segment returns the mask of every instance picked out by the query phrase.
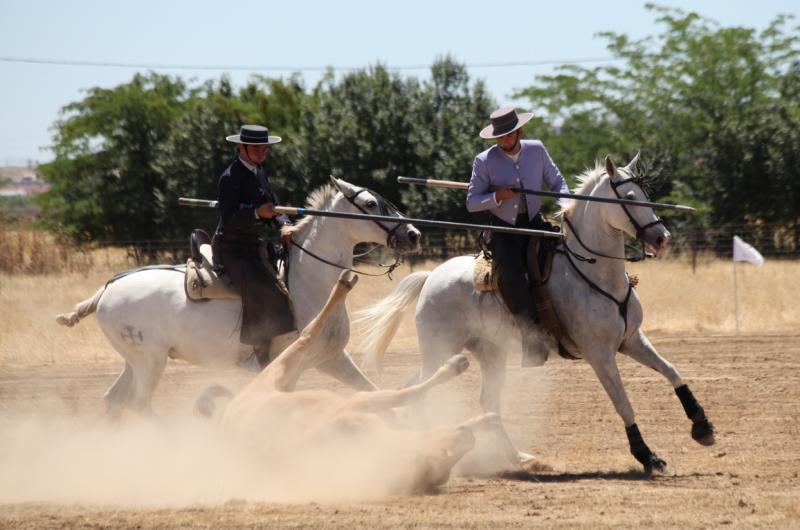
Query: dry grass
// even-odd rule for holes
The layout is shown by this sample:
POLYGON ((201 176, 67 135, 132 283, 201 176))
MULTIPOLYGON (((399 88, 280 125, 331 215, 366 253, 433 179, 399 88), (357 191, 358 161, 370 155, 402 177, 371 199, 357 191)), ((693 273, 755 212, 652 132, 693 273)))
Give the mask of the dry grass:
MULTIPOLYGON (((6 315, 0 322, 0 365, 61 362, 67 359, 91 360, 116 358, 92 318, 87 318, 77 327, 68 329, 55 325, 55 315, 70 310, 75 303, 90 296, 116 272, 135 266, 123 250, 101 249, 86 253, 93 267, 79 273, 27 274, 0 272, 0 314, 6 315)), ((718 260, 702 262, 693 274, 690 265, 677 261, 657 260, 629 267, 630 272, 639 276, 638 292, 645 309, 644 330, 654 335, 672 335, 706 333, 732 334, 736 330, 732 263, 718 260)), ((794 333, 800 320, 800 305, 796 302, 800 293, 800 261, 768 261, 762 268, 739 264, 737 268, 740 314, 740 333, 794 333)), ((395 282, 384 278, 362 277, 362 286, 347 301, 351 308, 360 308, 387 294, 411 269, 406 265, 395 271, 395 282)), ((416 348, 416 334, 413 329, 413 317, 408 314, 403 329, 393 341, 393 348, 416 348)), ((431 270, 437 263, 430 262, 414 268, 431 270)), ((358 352, 358 338, 354 337, 351 347, 358 352)))
MULTIPOLYGON (((689 264, 680 261, 662 260, 651 260, 641 264, 635 264, 628 267, 629 272, 639 276, 640 282, 637 289, 645 310, 644 329, 650 332, 677 333, 732 333, 736 331, 734 284, 734 264, 726 260, 706 260, 700 263, 694 273, 689 264)), ((797 301, 800 294, 800 261, 780 261, 768 260, 763 267, 757 268, 749 264, 736 263, 739 305, 739 331, 744 332, 764 333, 783 332, 796 332, 800 316, 800 308, 797 301)))

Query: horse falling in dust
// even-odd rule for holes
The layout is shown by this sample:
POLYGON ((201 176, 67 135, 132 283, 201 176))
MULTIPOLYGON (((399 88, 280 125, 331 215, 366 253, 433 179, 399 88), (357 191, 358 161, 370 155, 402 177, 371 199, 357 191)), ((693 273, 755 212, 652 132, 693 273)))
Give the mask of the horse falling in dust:
MULTIPOLYGON (((671 383, 692 425, 691 437, 703 446, 715 443, 714 430, 704 411, 675 368, 657 352, 640 328, 643 318, 642 306, 624 268, 624 236, 636 237, 654 253, 666 249, 671 236, 651 208, 626 206, 597 202, 575 202, 561 210, 566 234, 553 261, 551 276, 546 286, 566 334, 562 344, 568 352, 590 364, 623 421, 632 454, 648 471, 666 471, 666 463, 646 445, 637 426, 633 409, 622 384, 615 357, 618 351, 659 372, 671 383)), ((399 324, 403 309, 419 298, 416 308, 416 322, 422 358, 420 378, 428 377, 443 360, 466 349, 472 352, 479 362, 482 370, 481 404, 485 412, 500 412, 500 394, 504 383, 507 351, 520 351, 520 334, 510 314, 496 293, 477 292, 473 287, 473 257, 461 256, 443 263, 431 272, 425 271, 410 274, 384 299, 360 312, 356 322, 366 331, 365 350, 373 364, 378 364, 399 324)), ((643 178, 638 176, 638 154, 628 166, 617 169, 610 158, 606 158, 604 169, 599 165, 581 176, 579 193, 600 197, 649 200, 642 188, 643 178)), ((517 450, 506 433, 501 439, 506 456, 514 462, 523 462, 533 457, 517 450)), ((549 351, 554 351, 555 343, 549 339, 549 351)))
MULTIPOLYGON (((397 391, 359 392, 348 398, 326 390, 294 390, 315 343, 319 341, 327 322, 359 278, 345 270, 320 312, 303 330, 299 338, 289 346, 227 404, 219 419, 224 434, 232 440, 243 443, 243 450, 279 461, 297 461, 297 455, 308 455, 304 459, 324 454, 325 460, 346 467, 360 463, 368 475, 366 479, 389 489, 385 493, 408 493, 427 490, 447 481, 453 467, 475 444, 473 429, 493 429, 497 423, 496 414, 485 414, 457 426, 421 432, 403 429, 391 410, 418 401, 431 389, 452 379, 467 369, 469 363, 464 355, 453 356, 434 371, 433 375, 422 383, 397 391), (375 465, 363 465, 365 458, 370 461, 370 454, 376 459, 375 465)), ((214 415, 214 399, 223 393, 220 387, 211 387, 198 400, 196 409, 209 416, 214 415)), ((328 476, 315 479, 335 483, 345 477, 328 476)))
MULTIPOLYGON (((95 311, 102 331, 125 361, 124 370, 104 395, 108 414, 117 415, 125 405, 140 411, 148 411, 153 393, 169 358, 181 359, 193 364, 207 366, 233 366, 252 355, 252 347, 240 344, 238 328, 241 310, 241 300, 217 299, 198 303, 188 299, 184 287, 184 275, 173 270, 143 269, 124 276, 101 287, 92 297, 77 304, 72 313, 58 316, 57 322, 71 327, 95 311)), ((353 267, 353 246, 364 241, 384 244, 400 252, 416 250, 420 234, 416 228, 402 221, 403 215, 390 203, 374 192, 332 177, 332 184, 315 191, 308 200, 308 207, 339 212, 379 214, 399 218, 397 223, 377 222, 325 217, 306 217, 294 227, 293 240, 295 245, 289 247, 287 283, 298 329, 303 328, 317 315, 341 270, 353 267), (302 247, 333 264, 325 263, 298 248, 302 247)), ((372 390, 376 387, 358 368, 344 349, 349 339, 349 320, 346 308, 341 304, 328 318, 320 340, 305 354, 303 368, 316 367, 355 389, 372 390)))

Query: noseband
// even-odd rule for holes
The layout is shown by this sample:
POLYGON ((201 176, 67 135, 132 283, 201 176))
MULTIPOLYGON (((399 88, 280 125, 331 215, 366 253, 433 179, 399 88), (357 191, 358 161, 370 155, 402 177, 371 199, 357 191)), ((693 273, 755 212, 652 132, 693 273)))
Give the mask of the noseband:
MULTIPOLYGON (((372 195, 377 199, 380 215, 387 216, 394 214, 401 218, 404 217, 397 206, 375 192, 371 191, 372 195)), ((397 237, 396 232, 400 226, 407 223, 398 222, 393 228, 389 229, 380 222, 373 220, 374 223, 387 233, 387 239, 386 243, 388 248, 395 248, 397 237)), ((362 193, 369 191, 364 187, 351 196, 343 193, 344 197, 354 206, 364 214, 372 215, 356 202, 356 198, 362 193)))

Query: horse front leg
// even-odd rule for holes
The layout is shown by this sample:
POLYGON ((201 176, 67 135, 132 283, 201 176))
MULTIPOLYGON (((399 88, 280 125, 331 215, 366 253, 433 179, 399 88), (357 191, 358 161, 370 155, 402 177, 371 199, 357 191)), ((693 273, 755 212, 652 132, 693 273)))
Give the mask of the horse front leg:
POLYGON ((666 472, 667 464, 650 449, 644 441, 635 420, 635 415, 631 404, 624 389, 615 359, 615 352, 611 351, 604 352, 587 352, 586 359, 592 367, 619 415, 623 419, 631 453, 643 466, 646 473, 650 473, 654 470, 661 472, 666 472))
POLYGON ((349 400, 345 406, 349 410, 379 413, 395 408, 408 405, 420 400, 434 387, 443 384, 464 372, 469 366, 469 361, 465 355, 455 355, 446 362, 428 379, 420 383, 398 390, 380 390, 358 393, 349 400))
POLYGON ((641 330, 632 336, 622 345, 621 351, 640 363, 657 371, 672 383, 674 390, 680 401, 688 418, 692 421, 691 436, 698 443, 705 446, 709 446, 715 444, 715 430, 713 425, 706 416, 704 409, 699 403, 687 385, 683 381, 675 367, 659 354, 641 330))

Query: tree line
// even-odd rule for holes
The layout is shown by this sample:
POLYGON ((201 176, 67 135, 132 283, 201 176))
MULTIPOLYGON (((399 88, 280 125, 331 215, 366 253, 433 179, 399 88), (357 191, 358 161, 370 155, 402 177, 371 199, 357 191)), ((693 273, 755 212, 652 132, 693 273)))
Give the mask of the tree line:
MULTIPOLYGON (((244 123, 264 123, 285 141, 271 149, 267 171, 283 203, 298 205, 331 174, 372 189, 402 206, 409 215, 456 221, 477 221, 465 211, 463 194, 446 190, 402 188, 394 180, 401 175, 468 181, 474 155, 491 145, 476 135, 497 105, 481 79, 471 79, 465 66, 448 56, 436 59, 426 80, 404 76, 380 64, 338 76, 331 71, 310 90, 298 74, 287 78, 252 77, 244 87, 234 88, 226 77, 193 84, 180 78, 151 72, 136 74, 130 82, 113 88, 91 88, 82 100, 65 106, 53 127, 54 161, 39 167, 42 175, 53 187, 39 198, 45 225, 78 241, 118 241, 184 237, 193 227, 214 228, 216 213, 178 207, 177 196, 216 198, 216 179, 234 157, 234 146, 224 140, 244 123)), ((656 182, 650 191, 652 200, 692 204, 700 214, 671 216, 667 221, 675 234, 692 240, 715 227, 737 224, 786 226, 782 233, 764 233, 761 249, 796 248, 800 237, 800 68, 799 33, 789 17, 779 16, 764 30, 721 26, 696 14, 650 5, 661 32, 638 41, 612 31, 601 34, 615 60, 595 68, 563 64, 554 75, 539 77, 512 96, 528 103, 535 116, 525 135, 542 139, 567 180, 610 153, 625 163, 639 150, 656 182)))

